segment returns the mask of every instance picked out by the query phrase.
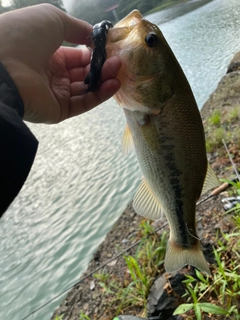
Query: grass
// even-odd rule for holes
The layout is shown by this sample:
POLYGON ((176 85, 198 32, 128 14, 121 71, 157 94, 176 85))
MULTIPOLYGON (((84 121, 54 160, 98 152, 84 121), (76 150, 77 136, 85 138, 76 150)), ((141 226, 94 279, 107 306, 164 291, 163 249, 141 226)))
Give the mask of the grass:
MULTIPOLYGON (((240 307, 240 217, 238 213, 240 212, 240 205, 230 211, 234 214, 233 219, 235 226, 234 232, 230 234, 226 234, 222 233, 217 236, 218 241, 216 245, 213 249, 216 262, 216 266, 212 266, 212 276, 206 276, 196 270, 196 278, 190 275, 186 275, 186 280, 182 281, 185 284, 186 292, 183 297, 187 301, 182 304, 175 310, 174 315, 182 314, 186 320, 194 319, 203 320, 207 314, 212 319, 231 319, 240 320, 240 316, 238 311, 240 307)), ((167 234, 164 232, 160 238, 157 234, 152 234, 154 230, 149 221, 144 220, 139 227, 139 232, 142 237, 149 236, 147 240, 141 242, 134 256, 130 255, 123 256, 127 267, 124 273, 124 279, 118 278, 113 274, 102 272, 94 275, 102 289, 104 302, 103 303, 106 308, 112 314, 117 315, 127 313, 130 307, 141 308, 141 316, 146 316, 147 312, 146 305, 149 291, 153 282, 161 272, 164 259, 167 240, 167 234)), ((79 320, 91 320, 88 316, 81 311, 79 316, 79 320)), ((231 183, 234 185, 236 195, 240 192, 238 183, 231 183)), ((55 318, 54 320, 63 320, 63 315, 55 318)))
POLYGON ((92 320, 82 311, 81 311, 79 316, 79 320, 92 320))
POLYGON ((235 121, 239 120, 239 113, 240 105, 238 105, 234 107, 232 111, 230 111, 229 115, 229 119, 231 122, 235 122, 235 121))
MULTIPOLYGON (((92 320, 82 311, 81 311, 79 316, 79 320, 92 320)), ((63 315, 57 316, 53 319, 55 320, 63 320, 64 314, 63 315)))
MULTIPOLYGON (((234 232, 230 234, 222 234, 217 236, 218 240, 215 248, 213 248, 216 264, 212 270, 212 276, 204 276, 196 269, 196 277, 194 277, 187 275, 184 281, 186 288, 185 298, 187 298, 187 303, 182 304, 175 310, 174 315, 185 314, 186 318, 183 319, 193 319, 200 320, 204 319, 204 315, 208 315, 213 319, 232 319, 239 320, 240 318, 239 312, 240 306, 240 218, 239 214, 240 210, 240 204, 227 213, 234 213, 233 219, 235 226, 234 232)), ((240 192, 239 183, 234 183, 237 195, 240 192)))
POLYGON ((57 316, 53 319, 55 320, 63 320, 64 314, 63 315, 57 316))
POLYGON ((217 249, 214 249, 214 253, 217 264, 213 271, 213 275, 204 277, 200 272, 196 270, 196 278, 188 275, 186 276, 187 278, 184 282, 186 286, 186 296, 189 302, 181 305, 175 310, 174 315, 187 313, 193 311, 188 315, 191 316, 194 314, 197 320, 203 319, 203 314, 224 316, 231 319, 240 319, 238 312, 240 305, 240 268, 239 261, 225 261, 226 252, 235 251, 238 255, 236 246, 238 246, 238 252, 239 250, 240 242, 239 241, 240 231, 237 233, 228 235, 224 235, 227 244, 219 243, 217 249), (236 243, 233 245, 233 241, 236 243))
POLYGON ((216 149, 220 147, 222 144, 222 140, 227 137, 224 136, 226 136, 226 132, 223 126, 222 125, 222 121, 220 112, 218 110, 214 110, 212 114, 210 118, 209 116, 207 127, 208 129, 206 130, 211 132, 211 133, 206 139, 206 149, 208 153, 212 152, 216 149))
MULTIPOLYGON (((240 307, 240 205, 229 211, 233 216, 235 228, 231 234, 219 233, 216 237, 218 240, 213 249, 216 264, 211 266, 212 276, 206 276, 196 270, 196 276, 187 275, 183 282, 185 286, 184 302, 175 310, 174 315, 181 314, 187 320, 193 319, 200 320, 207 319, 218 320, 229 319, 240 320, 240 316, 238 311, 240 307)), ((145 317, 147 314, 147 301, 149 292, 153 282, 163 270, 163 263, 166 249, 167 239, 167 234, 166 232, 159 236, 155 234, 152 226, 148 220, 143 220, 139 227, 138 235, 144 239, 139 245, 134 255, 128 255, 124 256, 125 265, 124 276, 120 275, 118 276, 114 273, 109 274, 103 271, 94 275, 95 278, 102 291, 102 307, 110 313, 116 316, 120 314, 128 314, 131 309, 136 313, 139 309, 139 316, 145 317), (148 235, 148 239, 144 238, 148 235)), ((234 194, 240 194, 240 183, 229 181, 232 185, 234 194)), ((90 320, 89 316, 81 311, 79 316, 79 320, 90 320)), ((61 320, 63 316, 57 317, 53 320, 61 320)))
POLYGON ((221 124, 221 115, 219 111, 217 110, 215 110, 211 116, 208 120, 208 121, 211 125, 218 126, 221 124))
POLYGON ((233 143, 238 144, 240 143, 240 130, 238 125, 240 112, 240 105, 236 105, 227 113, 223 114, 218 110, 214 110, 211 115, 208 119, 205 125, 206 145, 207 152, 211 153, 215 152, 221 148, 222 144, 222 138, 233 143))
POLYGON ((211 152, 212 152, 218 148, 222 145, 222 140, 225 139, 226 135, 225 130, 221 127, 219 128, 215 128, 217 129, 213 130, 210 138, 206 139, 206 151, 210 153, 211 152))
MULTIPOLYGON (((163 233, 161 237, 156 234, 152 235, 146 240, 141 242, 134 256, 129 255, 123 256, 126 263, 126 267, 124 279, 117 278, 113 275, 103 273, 95 274, 95 278, 99 279, 99 283, 103 290, 106 306, 113 314, 118 315, 133 306, 143 308, 142 316, 146 315, 146 309, 147 299, 151 285, 159 273, 164 260, 167 241, 167 234, 163 233)), ((154 230, 149 221, 144 221, 140 226, 139 231, 143 237, 152 234, 154 230)))
MULTIPOLYGON (((240 217, 238 214, 240 210, 240 205, 230 212, 234 214, 235 231, 230 234, 221 233, 216 237, 218 240, 213 250, 216 262, 212 267, 212 276, 205 276, 196 269, 196 278, 188 274, 184 282, 186 290, 184 297, 186 301, 177 308, 174 313, 184 315, 184 319, 189 319, 203 320, 207 314, 212 319, 231 319, 240 320, 240 316, 238 312, 240 308, 240 217)), ((150 288, 155 278, 159 275, 163 262, 167 238, 165 232, 159 240, 156 235, 143 242, 134 256, 129 255, 124 257, 127 268, 125 272, 124 280, 115 278, 113 275, 101 273, 94 276, 99 280, 104 293, 107 308, 117 315, 121 313, 126 314, 127 310, 132 306, 142 308, 141 316, 146 316, 147 312, 146 307, 147 299, 150 288)), ((147 220, 141 224, 140 229, 144 236, 153 232, 152 227, 147 220)), ((239 183, 234 183, 230 182, 234 185, 236 195, 240 193, 239 183)))

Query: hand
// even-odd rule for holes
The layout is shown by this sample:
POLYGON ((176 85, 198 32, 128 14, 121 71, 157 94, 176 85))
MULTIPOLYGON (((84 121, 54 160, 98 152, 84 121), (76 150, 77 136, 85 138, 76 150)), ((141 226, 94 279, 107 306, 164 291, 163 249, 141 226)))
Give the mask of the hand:
POLYGON ((22 9, 13 11, 0 15, 0 60, 9 72, 17 87, 23 100, 25 109, 24 120, 33 122, 56 123, 85 112, 93 108, 111 97, 120 87, 120 82, 116 78, 121 65, 120 58, 113 57, 105 61, 102 71, 101 84, 94 93, 81 94, 87 88, 83 81, 89 69, 91 53, 86 47, 82 48, 60 47, 64 40, 73 43, 90 45, 90 35, 93 26, 84 21, 73 18, 55 7, 47 4, 42 4, 22 9))

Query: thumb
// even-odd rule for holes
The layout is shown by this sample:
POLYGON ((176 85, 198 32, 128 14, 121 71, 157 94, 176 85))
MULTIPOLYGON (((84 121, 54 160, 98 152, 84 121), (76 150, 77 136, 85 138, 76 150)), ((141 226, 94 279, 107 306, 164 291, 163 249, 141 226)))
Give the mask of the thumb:
POLYGON ((45 4, 45 6, 49 6, 49 9, 55 12, 60 18, 62 22, 63 26, 63 34, 64 40, 70 42, 70 43, 83 44, 90 45, 91 39, 92 25, 87 22, 73 17, 67 14, 61 10, 51 5, 47 4, 45 4))

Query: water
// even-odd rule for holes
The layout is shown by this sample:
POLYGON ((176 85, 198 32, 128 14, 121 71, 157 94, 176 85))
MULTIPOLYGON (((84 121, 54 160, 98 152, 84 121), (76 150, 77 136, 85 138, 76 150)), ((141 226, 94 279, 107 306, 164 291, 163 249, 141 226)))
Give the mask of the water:
MULTIPOLYGON (((124 158, 121 153, 121 138, 125 121, 122 111, 112 99, 95 109, 80 117, 68 120, 56 126, 29 125, 39 140, 40 144, 36 159, 26 184, 14 202, 0 222, 0 319, 9 320, 19 320, 46 302, 77 281, 85 269, 94 252, 134 195, 141 176, 134 153, 124 158)), ((182 4, 172 9, 150 15, 147 19, 159 25, 163 33, 176 55, 188 78, 199 106, 201 106, 216 87, 234 53, 240 50, 240 10, 238 0, 214 0, 195 10, 185 14, 189 9, 189 4, 182 4)), ((63 298, 61 297, 29 318, 40 320, 50 319, 52 313, 63 298)), ((200 6, 200 1, 193 1, 194 5, 200 6)))

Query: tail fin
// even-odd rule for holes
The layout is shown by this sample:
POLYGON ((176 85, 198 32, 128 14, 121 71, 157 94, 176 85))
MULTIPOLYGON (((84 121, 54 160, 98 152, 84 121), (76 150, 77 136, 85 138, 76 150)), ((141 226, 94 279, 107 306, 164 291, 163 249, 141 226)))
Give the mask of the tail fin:
POLYGON ((180 269, 186 265, 190 265, 196 268, 205 273, 210 274, 211 274, 210 270, 203 254, 203 253, 200 242, 198 241, 194 247, 186 249, 177 245, 172 241, 169 241, 168 247, 165 258, 165 270, 168 272, 172 272, 176 271, 180 269))

